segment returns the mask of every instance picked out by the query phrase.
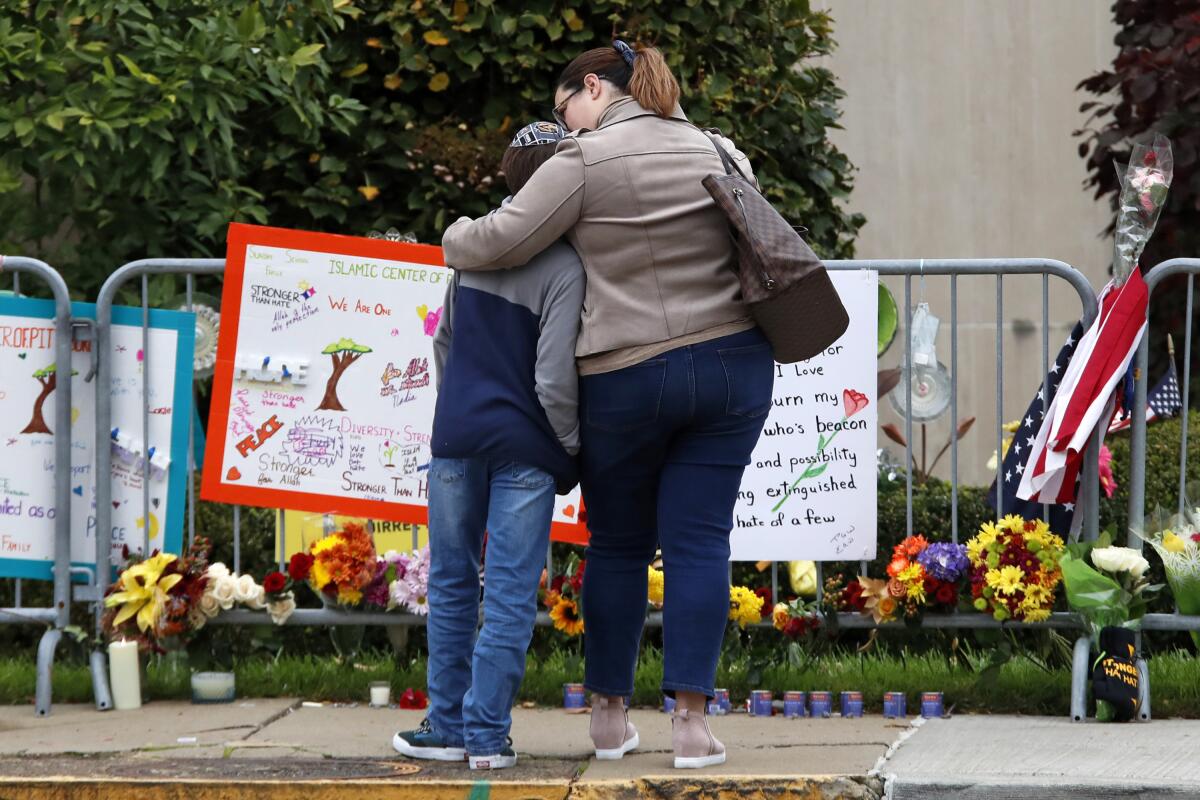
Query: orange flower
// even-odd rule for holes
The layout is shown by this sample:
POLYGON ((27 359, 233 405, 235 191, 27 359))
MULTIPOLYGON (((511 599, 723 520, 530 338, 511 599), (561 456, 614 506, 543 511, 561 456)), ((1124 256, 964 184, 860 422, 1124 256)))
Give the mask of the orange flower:
POLYGON ((887 568, 887 573, 890 577, 894 578, 909 566, 909 560, 902 555, 895 555, 887 568))
POLYGON ((887 594, 892 597, 897 599, 905 597, 907 593, 907 587, 897 578, 893 578, 887 582, 887 594))
POLYGON ((917 535, 906 538, 899 546, 903 554, 910 559, 914 558, 921 552, 928 547, 928 542, 923 535, 917 535))
POLYGON ((898 601, 890 596, 880 599, 878 605, 878 611, 882 621, 887 621, 893 619, 896 613, 898 606, 898 601))

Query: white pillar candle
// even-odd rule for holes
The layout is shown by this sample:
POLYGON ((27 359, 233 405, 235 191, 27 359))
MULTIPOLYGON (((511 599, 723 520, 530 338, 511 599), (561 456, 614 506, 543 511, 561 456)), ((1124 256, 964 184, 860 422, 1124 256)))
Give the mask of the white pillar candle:
POLYGON ((389 683, 385 682, 374 682, 370 684, 370 705, 373 707, 386 707, 390 705, 391 699, 391 687, 389 683))
POLYGON ((123 640, 110 643, 108 647, 110 682, 115 710, 119 711, 137 709, 142 706, 141 695, 138 644, 136 642, 123 640))

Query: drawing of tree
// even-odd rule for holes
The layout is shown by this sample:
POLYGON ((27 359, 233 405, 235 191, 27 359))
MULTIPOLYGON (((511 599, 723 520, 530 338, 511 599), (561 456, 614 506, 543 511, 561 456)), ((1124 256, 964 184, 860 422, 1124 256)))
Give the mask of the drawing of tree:
POLYGON ((325 410, 346 411, 337 395, 337 386, 344 372, 365 353, 373 352, 371 348, 355 343, 352 339, 342 338, 322 349, 321 354, 332 356, 333 371, 327 382, 325 392, 318 409, 325 410))
MULTIPOLYGON (((41 385, 41 391, 35 402, 31 419, 21 433, 25 434, 40 433, 52 433, 45 421, 43 413, 43 407, 46 400, 56 387, 56 365, 52 363, 46 367, 35 371, 32 375, 41 385)), ((71 375, 77 374, 76 370, 72 370, 71 375)))

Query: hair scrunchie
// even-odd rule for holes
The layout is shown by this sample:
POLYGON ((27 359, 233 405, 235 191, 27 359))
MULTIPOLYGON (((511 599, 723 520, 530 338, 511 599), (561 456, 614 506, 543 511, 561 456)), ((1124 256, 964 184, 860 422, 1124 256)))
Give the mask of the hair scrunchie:
POLYGON ((613 47, 622 57, 627 64, 632 67, 637 56, 636 52, 624 41, 618 39, 613 41, 613 47))

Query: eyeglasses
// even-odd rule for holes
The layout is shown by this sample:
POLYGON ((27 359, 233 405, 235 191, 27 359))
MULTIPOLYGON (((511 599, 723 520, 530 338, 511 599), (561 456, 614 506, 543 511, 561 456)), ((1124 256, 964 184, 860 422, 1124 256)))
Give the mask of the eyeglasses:
POLYGON ((586 87, 580 86, 566 97, 553 109, 552 114, 556 122, 565 130, 570 130, 564 116, 566 107, 571 99, 586 87))

